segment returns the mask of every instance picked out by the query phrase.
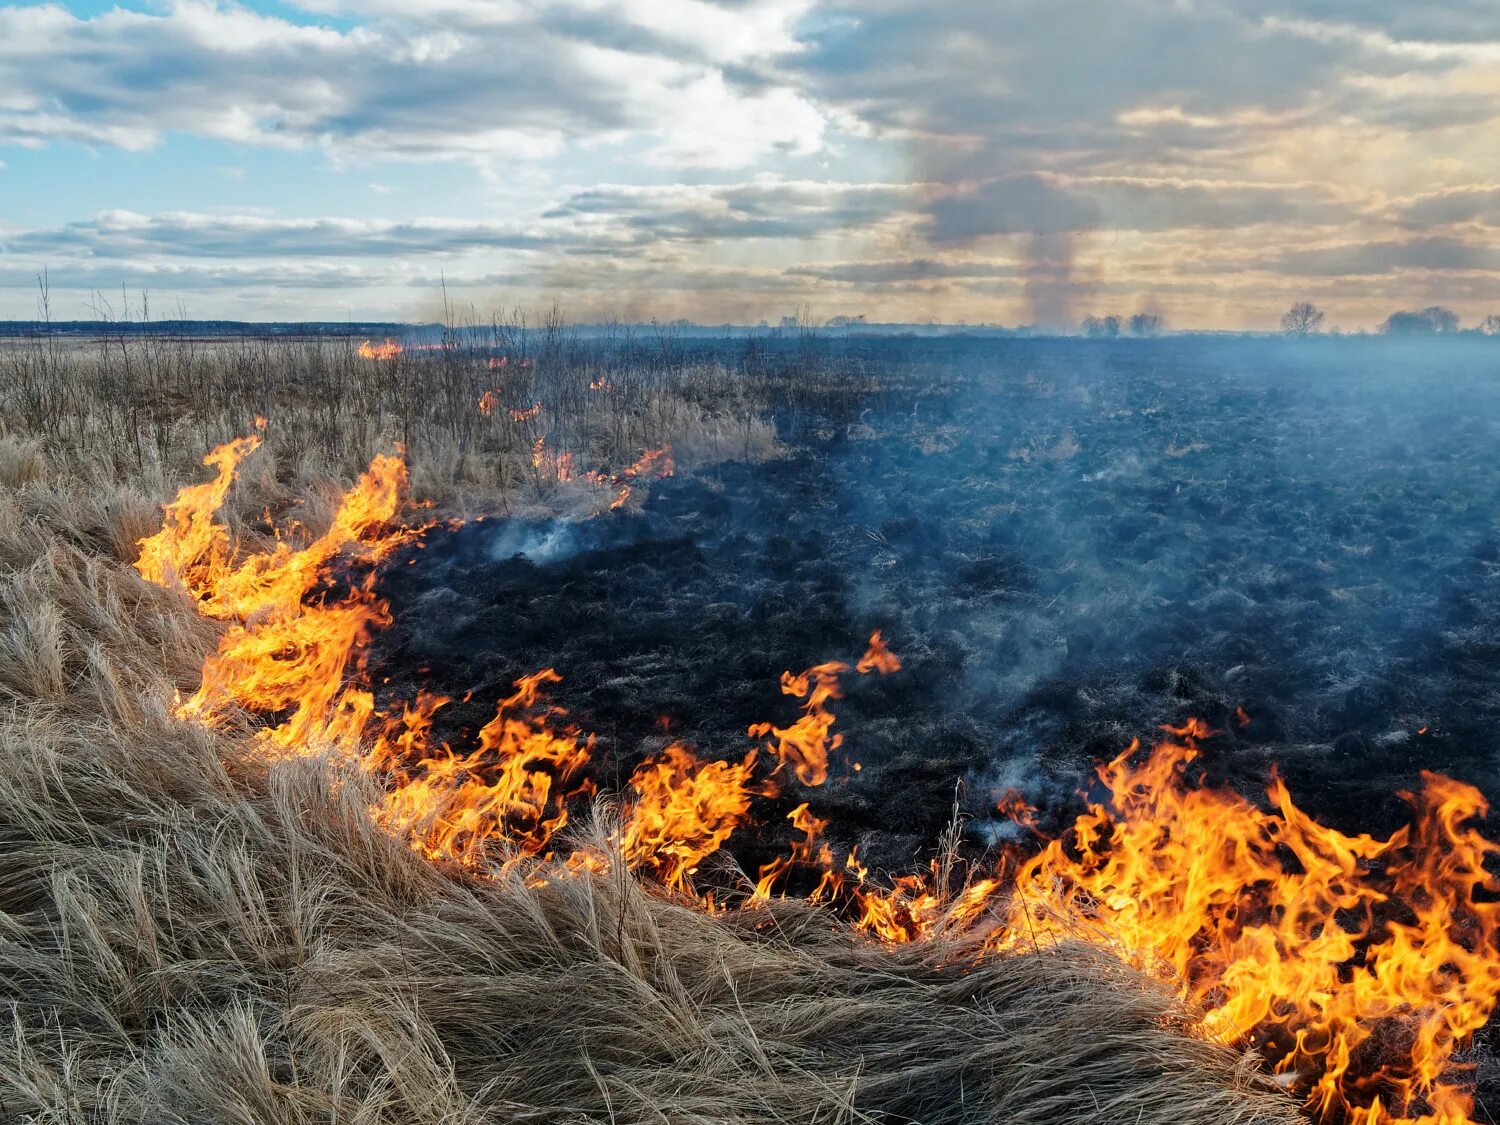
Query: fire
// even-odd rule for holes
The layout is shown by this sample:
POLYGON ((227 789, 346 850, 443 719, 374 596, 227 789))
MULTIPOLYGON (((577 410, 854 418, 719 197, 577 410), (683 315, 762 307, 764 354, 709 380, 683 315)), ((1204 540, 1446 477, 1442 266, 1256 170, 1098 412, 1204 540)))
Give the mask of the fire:
POLYGON ((509 411, 513 422, 520 423, 535 419, 541 413, 543 406, 541 402, 536 402, 529 408, 516 408, 509 411))
POLYGON ((485 390, 477 401, 477 409, 481 416, 489 417, 495 412, 499 405, 499 399, 496 390, 485 390))
POLYGON ((1253 1042, 1278 1073, 1308 1090, 1308 1106, 1317 1119, 1363 1125, 1456 1125, 1471 1121, 1472 1101, 1461 1089, 1455 1054, 1487 1021, 1500 996, 1499 884, 1484 869, 1500 848, 1478 834, 1472 823, 1488 811, 1483 797, 1467 785, 1427 773, 1420 793, 1408 795, 1415 821, 1387 839, 1347 835, 1319 824, 1300 810, 1279 778, 1269 785, 1269 812, 1228 790, 1202 787, 1192 769, 1210 729, 1194 720, 1143 756, 1135 744, 1097 772, 1109 796, 1091 807, 1062 839, 1052 841, 1016 874, 1010 917, 992 942, 998 949, 1081 935, 1181 985, 1185 996, 1203 1011, 1205 1032, 1227 1040, 1253 1042))
POLYGON ((648 450, 633 464, 622 471, 620 476, 627 479, 640 477, 651 478, 662 478, 674 476, 675 470, 675 463, 670 445, 659 449, 648 450))
POLYGON ((787 817, 803 838, 792 843, 789 855, 772 860, 760 867, 756 886, 751 899, 752 904, 767 901, 771 896, 776 884, 796 868, 815 868, 824 874, 809 897, 820 902, 836 889, 838 877, 834 869, 831 846, 818 840, 827 825, 827 821, 811 813, 809 804, 804 802, 792 810, 787 817))
MULTIPOLYGON (((765 900, 793 881, 876 939, 903 943, 965 928, 976 932, 988 954, 1041 950, 1064 939, 1089 941, 1176 985, 1200 1014, 1202 1035, 1254 1046, 1320 1121, 1350 1125, 1471 1125, 1474 1111, 1460 1055, 1500 1002, 1500 883, 1487 872, 1500 853, 1475 827, 1489 810, 1476 789, 1425 773, 1409 826, 1384 839, 1324 827, 1299 809, 1280 778, 1272 778, 1264 805, 1202 782, 1202 744, 1220 732, 1190 718, 1147 752, 1135 743, 1098 769, 1099 792, 1069 830, 1030 857, 984 872, 965 868, 946 847, 923 869, 887 880, 874 877, 856 850, 839 859, 809 801, 788 814, 795 834, 787 854, 762 866, 746 902, 765 900)), ((528 856, 549 857, 578 800, 591 793, 594 741, 544 696, 561 678, 551 668, 520 679, 483 727, 458 748, 436 740, 433 723, 448 699, 426 692, 391 715, 378 711, 362 665, 366 642, 389 618, 373 565, 424 532, 398 523, 406 502, 406 470, 400 457, 377 457, 343 499, 325 533, 279 535, 258 552, 246 549, 219 515, 239 468, 261 443, 253 436, 226 443, 204 458, 214 478, 185 488, 165 510, 160 532, 141 541, 137 569, 149 582, 182 588, 224 631, 195 692, 178 706, 179 716, 219 728, 255 716, 258 737, 274 755, 333 750, 368 771, 380 787, 372 818, 433 860, 458 863, 481 873, 528 856)), ((831 755, 844 744, 833 709, 850 674, 894 674, 902 665, 877 631, 857 663, 823 662, 780 681, 801 712, 788 726, 754 723, 749 750, 738 761, 705 761, 679 742, 635 769, 617 845, 628 867, 713 909, 693 888, 694 875, 751 817, 756 799, 778 795, 783 773, 810 790, 829 783, 831 755)), ((672 471, 669 449, 649 453, 611 482, 672 471)), ((604 856, 576 851, 543 878, 607 869, 604 856)), ((1013 792, 1000 799, 1000 811, 1035 832, 1036 812, 1013 792)), ((538 461, 571 472, 571 462, 537 444, 538 461)))
POLYGON ((362 342, 357 349, 358 356, 363 359, 378 361, 388 361, 393 360, 402 355, 405 349, 400 342, 387 337, 381 344, 372 345, 369 340, 362 342))
MULTIPOLYGON (((771 737, 768 748, 779 762, 778 769, 789 766, 804 786, 819 786, 828 779, 829 753, 843 745, 843 735, 830 733, 836 717, 827 705, 843 697, 839 677, 850 670, 844 662, 829 662, 812 667, 800 675, 783 673, 781 687, 783 694, 804 699, 801 717, 789 727, 779 728, 768 722, 753 724, 747 733, 753 738, 771 737)), ((868 650, 855 667, 859 673, 878 671, 883 674, 900 670, 900 661, 886 649, 879 631, 871 636, 868 650)))
MULTIPOLYGON (((612 510, 620 509, 633 493, 632 480, 668 478, 676 472, 671 446, 648 450, 633 464, 616 473, 589 470, 579 473, 572 453, 549 448, 544 435, 533 442, 531 462, 540 479, 561 483, 578 480, 602 489, 614 490, 616 494, 608 507, 612 510)), ((510 412, 514 422, 524 422, 536 418, 544 408, 540 402, 531 407, 510 412)))
POLYGON ((445 744, 434 753, 427 744, 432 714, 445 700, 433 696, 403 717, 400 733, 377 744, 369 760, 391 784, 386 800, 372 811, 377 822, 408 839, 429 858, 454 860, 472 866, 481 864, 494 844, 507 856, 540 854, 568 821, 570 800, 592 791, 592 783, 581 775, 591 756, 594 741, 559 723, 566 713, 539 700, 542 687, 562 679, 554 670, 548 669, 517 681, 515 693, 498 704, 494 718, 480 730, 475 748, 467 754, 456 753, 445 744))
POLYGON ((230 623, 215 653, 206 661, 199 689, 178 707, 179 715, 215 724, 236 707, 281 717, 258 736, 286 750, 328 746, 347 747, 356 741, 374 709, 370 692, 345 682, 348 659, 386 619, 386 607, 372 592, 372 574, 339 597, 308 598, 328 583, 328 565, 337 555, 348 555, 369 566, 419 533, 389 526, 403 503, 406 484, 405 464, 398 458, 380 456, 342 500, 327 531, 298 550, 280 538, 269 551, 236 559, 231 531, 217 517, 242 461, 259 446, 259 438, 246 438, 221 445, 204 459, 217 472, 213 481, 185 488, 166 510, 162 531, 141 541, 137 569, 147 579, 165 586, 177 582, 195 598, 200 613, 230 623))
POLYGON ((545 437, 538 437, 533 445, 532 464, 539 474, 558 483, 566 483, 574 478, 574 459, 571 453, 547 449, 545 437))
POLYGON ((201 600, 210 595, 220 574, 228 568, 232 547, 232 533, 216 519, 242 462, 262 444, 258 436, 248 436, 219 446, 204 457, 202 463, 216 470, 213 480, 181 489, 176 500, 165 507, 161 531, 140 541, 136 569, 147 580, 163 587, 177 581, 201 600))
POLYGON ((668 746, 661 757, 644 762, 633 774, 629 785, 636 795, 623 834, 622 852, 629 867, 654 874, 664 885, 679 890, 689 890, 688 880, 702 861, 719 850, 748 814, 753 796, 767 791, 752 781, 757 755, 753 749, 738 763, 700 762, 690 749, 675 743, 668 746))

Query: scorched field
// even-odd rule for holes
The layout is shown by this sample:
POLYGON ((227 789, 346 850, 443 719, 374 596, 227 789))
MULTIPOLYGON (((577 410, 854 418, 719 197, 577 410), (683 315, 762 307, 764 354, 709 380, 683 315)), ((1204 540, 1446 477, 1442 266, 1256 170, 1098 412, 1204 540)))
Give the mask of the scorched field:
POLYGON ((585 338, 553 328, 415 342, 34 341, 0 354, 0 849, 0 988, 10 1009, 0 1049, 0 1117, 19 1121, 1096 1122, 1488 1123, 1500 1080, 1488 1043, 1500 982, 1495 720, 1500 709, 1500 351, 1486 342, 779 338, 712 342, 585 338))

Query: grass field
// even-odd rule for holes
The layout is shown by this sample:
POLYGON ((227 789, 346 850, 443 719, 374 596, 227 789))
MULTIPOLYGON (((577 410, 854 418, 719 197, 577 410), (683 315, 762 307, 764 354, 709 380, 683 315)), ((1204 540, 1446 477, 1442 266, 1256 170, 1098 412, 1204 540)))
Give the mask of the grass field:
MULTIPOLYGON (((782 784, 701 876, 698 894, 733 885, 796 841, 785 814, 809 801, 839 862, 853 848, 883 874, 962 867, 965 887, 1017 832, 994 803, 1014 789, 1053 836, 1075 818, 1086 763, 1194 715, 1225 732, 1200 742, 1212 779, 1253 794, 1278 760, 1300 801, 1345 832, 1390 833, 1405 815, 1393 794, 1429 767, 1493 792, 1494 438, 1495 356, 1476 346, 1430 355, 1358 344, 1307 348, 1225 341, 780 341, 762 346, 590 345, 561 332, 364 360, 351 341, 18 343, 0 353, 0 849, 0 984, 11 1010, 0 1059, 0 1117, 44 1121, 1286 1122, 1297 1106, 1244 1055, 1254 1037, 1216 1044, 1168 977, 1128 968, 1094 941, 1029 941, 979 958, 992 933, 943 923, 900 945, 873 939, 848 912, 787 897, 706 913, 701 897, 657 886, 619 853, 622 782, 677 737, 709 761, 737 761, 750 723, 789 716, 777 677, 855 651, 879 628, 903 669, 848 683, 836 719, 848 740, 826 785, 782 784), (590 768, 606 802, 578 801, 568 833, 588 869, 497 852, 434 863, 378 821, 382 781, 330 752, 269 755, 255 731, 272 717, 234 713, 209 726, 175 717, 225 633, 183 590, 146 583, 131 566, 178 488, 206 479, 202 455, 264 419, 265 447, 244 464, 224 516, 245 551, 267 550, 274 527, 324 531, 356 473, 400 444, 417 500, 403 518, 437 525, 374 569, 392 619, 360 652, 362 675, 383 711, 429 686, 454 696, 436 731, 457 746, 517 678, 550 665, 563 676, 553 695, 594 738, 590 768), (675 476, 627 475, 646 451, 671 447, 675 476)), ((1420 1012, 1391 1011, 1366 1049, 1385 1051, 1420 1012)))

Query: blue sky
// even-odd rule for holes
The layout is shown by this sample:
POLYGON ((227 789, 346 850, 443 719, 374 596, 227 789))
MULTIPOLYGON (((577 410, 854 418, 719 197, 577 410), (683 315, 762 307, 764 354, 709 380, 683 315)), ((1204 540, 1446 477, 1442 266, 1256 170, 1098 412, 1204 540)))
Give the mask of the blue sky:
POLYGON ((0 316, 33 316, 36 274, 48 272, 56 315, 85 315, 92 293, 149 292, 153 309, 252 319, 430 318, 447 295, 479 312, 559 301, 574 317, 689 317, 706 322, 771 320, 800 308, 876 319, 1068 324, 1089 313, 1160 311, 1174 327, 1270 327, 1290 301, 1311 297, 1345 328, 1373 325, 1394 308, 1447 303, 1472 323, 1500 306, 1500 6, 1485 0, 1115 0, 292 0, 246 3, 137 2, 0 5, 0 316))

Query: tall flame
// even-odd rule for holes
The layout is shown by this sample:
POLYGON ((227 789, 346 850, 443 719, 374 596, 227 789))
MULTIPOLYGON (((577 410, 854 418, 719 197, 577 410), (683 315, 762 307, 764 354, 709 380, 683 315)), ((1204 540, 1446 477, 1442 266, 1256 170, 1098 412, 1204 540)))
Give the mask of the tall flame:
MULTIPOLYGON (((799 675, 786 671, 780 680, 783 694, 804 699, 802 714, 790 727, 780 728, 768 722, 754 724, 748 729, 751 737, 770 737, 768 748, 783 768, 789 766, 804 786, 819 786, 828 779, 829 753, 843 745, 843 734, 830 733, 836 718, 827 704, 842 698, 840 676, 849 671, 849 665, 843 662, 827 662, 810 668, 799 675)), ((878 672, 884 674, 900 670, 900 660, 887 650, 879 631, 871 636, 869 648, 855 668, 861 673, 878 672)))
POLYGON ((182 583, 205 615, 230 622, 215 653, 207 659, 199 689, 178 707, 179 715, 214 724, 236 707, 279 717, 258 735, 286 751, 332 748, 352 750, 375 709, 370 692, 346 680, 347 664, 373 630, 387 622, 386 605, 373 593, 373 574, 331 599, 330 561, 343 554, 372 564, 419 532, 389 526, 404 502, 406 469, 402 459, 380 455, 341 501, 328 530, 299 549, 280 538, 269 552, 235 557, 232 532, 217 517, 242 460, 258 447, 259 439, 249 437, 221 445, 204 459, 217 472, 214 481, 184 489, 166 512, 161 532, 141 541, 137 569, 147 579, 161 584, 182 583))
POLYGON ((566 713, 540 701, 541 688, 562 678, 551 668, 518 680, 515 693, 498 704, 495 715, 479 732, 476 748, 462 755, 444 745, 434 754, 422 736, 430 726, 431 714, 442 701, 436 697, 405 716, 399 736, 379 741, 369 759, 391 782, 386 800, 372 811, 379 822, 407 838, 426 855, 473 865, 483 860, 490 845, 501 844, 508 855, 541 853, 568 821, 568 801, 592 790, 592 782, 579 776, 589 760, 594 742, 559 723, 566 713), (408 758, 414 750, 420 755, 414 762, 408 758))

